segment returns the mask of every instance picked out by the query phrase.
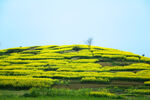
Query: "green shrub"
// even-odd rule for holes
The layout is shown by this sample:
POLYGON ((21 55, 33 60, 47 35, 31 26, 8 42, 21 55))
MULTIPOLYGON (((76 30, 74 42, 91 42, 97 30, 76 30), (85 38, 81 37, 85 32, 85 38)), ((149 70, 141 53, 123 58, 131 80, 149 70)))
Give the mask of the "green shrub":
POLYGON ((81 82, 84 83, 109 83, 110 82, 108 78, 103 78, 89 77, 85 77, 81 79, 81 82))
POLYGON ((91 96, 100 97, 104 97, 117 98, 122 98, 122 96, 111 93, 107 92, 99 91, 93 91, 88 94, 91 96))
POLYGON ((24 54, 36 54, 40 53, 40 50, 27 50, 22 52, 24 54))
POLYGON ((150 86, 150 81, 146 81, 145 83, 144 81, 144 84, 150 86))
POLYGON ((24 51, 24 49, 23 49, 11 48, 13 49, 9 49, 4 53, 16 53, 24 51))
POLYGON ((36 97, 39 96, 88 96, 88 93, 92 90, 90 89, 81 89, 77 90, 65 89, 61 88, 63 89, 48 88, 31 88, 29 93, 24 94, 24 96, 36 97))
POLYGON ((75 46, 71 49, 77 51, 81 50, 82 49, 78 46, 75 46))
POLYGON ((133 90, 129 90, 128 89, 129 93, 134 94, 141 94, 150 95, 150 89, 133 89, 135 90, 131 89, 133 90))

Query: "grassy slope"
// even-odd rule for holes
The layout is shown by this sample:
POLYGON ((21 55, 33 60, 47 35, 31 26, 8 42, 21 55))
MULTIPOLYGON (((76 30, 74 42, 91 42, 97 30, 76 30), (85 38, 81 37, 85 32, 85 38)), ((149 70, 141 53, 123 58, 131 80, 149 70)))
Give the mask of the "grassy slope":
MULTIPOLYGON (((131 87, 135 89, 139 89, 139 85, 140 86, 145 89, 149 89, 149 86, 144 86, 144 82, 150 80, 150 58, 145 57, 129 52, 122 51, 110 48, 106 48, 94 46, 90 49, 93 51, 94 55, 93 57, 91 53, 86 45, 69 45, 61 46, 52 45, 48 46, 43 46, 23 47, 0 50, 0 87, 3 88, 13 87, 21 90, 26 89, 33 87, 48 87, 50 86, 54 88, 68 88, 72 89, 89 88, 93 88, 95 91, 98 88, 104 88, 102 87, 108 88, 110 92, 115 92, 116 94, 120 93, 113 89, 109 89, 109 87, 131 87), (105 84, 103 80, 99 78, 106 78, 110 80, 109 84, 105 84), (83 81, 84 83, 81 82, 84 78, 88 80, 83 81), (47 79, 47 82, 43 81, 47 79)), ((121 92, 125 93, 126 89, 121 92)))
MULTIPOLYGON (((5 97, 1 97, 1 100, 119 100, 117 99, 104 98, 92 97, 71 97, 73 96, 68 97, 64 96, 64 97, 57 96, 55 97, 41 97, 35 98, 31 97, 33 98, 29 97, 31 98, 27 97, 29 98, 19 97, 9 97, 11 98, 5 97)), ((147 99, 142 99, 145 100, 149 100, 147 99)), ((139 100, 141 99, 137 99, 135 100, 139 100)), ((132 100, 133 100, 133 99, 132 98, 132 100)))
MULTIPOLYGON (((40 97, 36 98, 30 97, 31 98, 27 97, 29 98, 21 97, 1 97, 1 100, 121 100, 119 99, 114 99, 102 97, 103 98, 95 97, 71 97, 73 96, 68 97, 64 96, 64 97, 57 96, 55 97, 40 97)), ((145 97, 131 97, 129 98, 125 100, 149 100, 149 98, 145 97)))

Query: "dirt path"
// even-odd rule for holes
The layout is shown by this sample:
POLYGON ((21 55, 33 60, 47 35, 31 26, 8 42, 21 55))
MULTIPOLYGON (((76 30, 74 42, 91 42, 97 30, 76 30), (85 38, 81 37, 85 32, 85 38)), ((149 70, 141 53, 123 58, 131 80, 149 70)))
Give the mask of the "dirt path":
POLYGON ((66 88, 73 89, 88 88, 99 88, 113 86, 120 86, 124 87, 133 86, 137 86, 141 85, 141 86, 145 84, 142 82, 136 82, 122 81, 113 81, 109 84, 105 84, 95 83, 80 83, 80 81, 78 80, 71 80, 71 83, 67 85, 56 85, 52 87, 55 88, 66 88))

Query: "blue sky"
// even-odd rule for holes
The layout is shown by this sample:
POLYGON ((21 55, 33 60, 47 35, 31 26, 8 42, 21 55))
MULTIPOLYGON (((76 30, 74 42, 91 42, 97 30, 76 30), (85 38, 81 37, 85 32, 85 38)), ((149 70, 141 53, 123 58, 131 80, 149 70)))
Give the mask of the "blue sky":
POLYGON ((87 39, 91 37, 94 39, 93 44, 94 45, 103 47, 114 48, 127 51, 133 52, 139 54, 144 54, 150 57, 150 49, 149 45, 150 41, 150 0, 0 0, 0 49, 22 46, 48 45, 61 45, 80 44, 84 44, 87 39))

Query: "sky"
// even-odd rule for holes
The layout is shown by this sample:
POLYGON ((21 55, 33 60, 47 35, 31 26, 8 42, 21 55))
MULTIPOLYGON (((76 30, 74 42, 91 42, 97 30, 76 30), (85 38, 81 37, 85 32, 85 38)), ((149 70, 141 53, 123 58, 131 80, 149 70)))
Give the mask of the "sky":
POLYGON ((88 38, 93 38, 93 45, 102 47, 113 48, 131 52, 142 55, 143 54, 148 57, 150 57, 150 0, 0 0, 0 49, 12 48, 21 46, 54 45, 63 45, 80 44, 84 44, 88 38))

